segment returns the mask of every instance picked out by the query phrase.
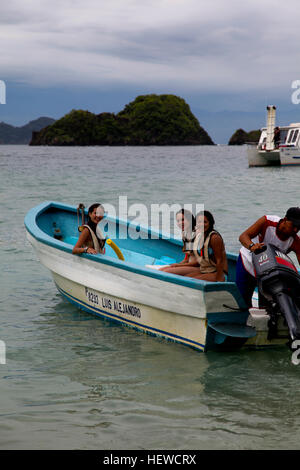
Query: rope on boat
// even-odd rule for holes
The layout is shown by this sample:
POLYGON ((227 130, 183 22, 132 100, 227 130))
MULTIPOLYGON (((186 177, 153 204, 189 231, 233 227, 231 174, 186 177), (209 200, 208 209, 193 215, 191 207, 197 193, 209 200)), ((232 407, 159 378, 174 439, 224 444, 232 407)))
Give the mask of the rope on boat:
POLYGON ((83 203, 80 203, 77 208, 77 213, 78 227, 78 231, 80 231, 81 232, 83 228, 83 225, 85 225, 85 216, 84 211, 85 207, 83 203), (81 225, 79 219, 81 214, 81 225))

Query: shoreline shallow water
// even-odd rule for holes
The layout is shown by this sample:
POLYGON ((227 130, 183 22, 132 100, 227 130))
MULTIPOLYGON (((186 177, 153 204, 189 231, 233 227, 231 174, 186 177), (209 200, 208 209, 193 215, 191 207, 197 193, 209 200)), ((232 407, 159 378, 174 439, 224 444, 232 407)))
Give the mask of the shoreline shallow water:
POLYGON ((155 203, 201 203, 216 216, 216 228, 223 234, 228 252, 238 252, 238 235, 264 213, 283 215, 288 207, 298 205, 297 197, 299 176, 297 168, 249 168, 244 147, 148 147, 138 148, 84 147, 66 148, 14 146, 0 146, 0 244, 2 264, 0 301, 1 327, 0 339, 6 343, 6 365, 0 364, 1 410, 1 449, 213 449, 297 449, 299 445, 298 390, 299 367, 292 365, 290 350, 283 348, 271 350, 203 354, 183 346, 146 335, 85 314, 62 299, 49 274, 40 264, 25 237, 24 216, 30 208, 46 200, 54 200, 76 205, 83 201, 87 206, 96 201, 118 205, 118 196, 127 195, 128 204, 143 203, 148 207, 155 203))

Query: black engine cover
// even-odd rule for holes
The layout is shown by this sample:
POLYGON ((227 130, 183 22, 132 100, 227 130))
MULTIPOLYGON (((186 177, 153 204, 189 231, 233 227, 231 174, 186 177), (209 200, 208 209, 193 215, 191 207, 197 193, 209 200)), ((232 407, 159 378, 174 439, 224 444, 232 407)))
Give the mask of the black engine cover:
POLYGON ((291 339, 300 338, 300 277, 296 268, 290 257, 283 253, 273 245, 269 244, 264 246, 259 252, 253 253, 252 258, 256 276, 258 283, 259 292, 268 300, 276 303, 280 311, 285 318, 287 322, 290 333, 291 339))

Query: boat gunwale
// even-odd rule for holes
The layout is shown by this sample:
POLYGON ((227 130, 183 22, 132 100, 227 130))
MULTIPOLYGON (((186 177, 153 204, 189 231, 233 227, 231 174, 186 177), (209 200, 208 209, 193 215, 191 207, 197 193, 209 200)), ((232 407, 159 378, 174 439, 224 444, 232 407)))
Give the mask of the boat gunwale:
MULTIPOLYGON (((104 257, 100 257, 86 253, 79 256, 95 263, 110 265, 114 267, 157 279, 164 282, 171 283, 194 289, 208 292, 213 291, 233 290, 232 295, 236 294, 236 283, 231 281, 219 282, 210 282, 197 279, 189 278, 164 272, 141 266, 125 261, 113 258, 108 256, 104 257)), ((63 211, 77 213, 77 208, 74 206, 53 201, 46 201, 34 207, 27 212, 24 222, 26 229, 34 239, 44 244, 54 248, 68 253, 73 256, 72 251, 73 246, 60 240, 55 239, 42 230, 37 223, 37 219, 42 213, 47 211, 52 208, 63 211)), ((149 228, 143 227, 139 224, 135 224, 130 221, 125 221, 121 219, 107 216, 107 219, 113 221, 130 226, 138 226, 149 234, 155 234, 157 238, 167 240, 171 243, 181 246, 181 242, 175 239, 149 228)), ((237 255, 230 253, 226 253, 228 258, 233 260, 237 260, 237 255)))

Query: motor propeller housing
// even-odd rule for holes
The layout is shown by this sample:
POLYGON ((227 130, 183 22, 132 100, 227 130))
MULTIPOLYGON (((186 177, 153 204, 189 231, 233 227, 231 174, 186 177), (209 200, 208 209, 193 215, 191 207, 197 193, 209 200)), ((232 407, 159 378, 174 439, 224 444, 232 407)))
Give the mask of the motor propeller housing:
POLYGON ((285 318, 288 326, 291 339, 300 338, 300 276, 293 262, 289 256, 281 252, 278 248, 271 244, 267 244, 252 254, 253 263, 256 277, 258 282, 258 288, 261 295, 271 302, 276 303, 276 308, 285 318))

